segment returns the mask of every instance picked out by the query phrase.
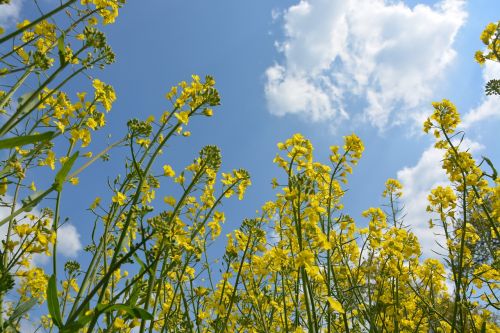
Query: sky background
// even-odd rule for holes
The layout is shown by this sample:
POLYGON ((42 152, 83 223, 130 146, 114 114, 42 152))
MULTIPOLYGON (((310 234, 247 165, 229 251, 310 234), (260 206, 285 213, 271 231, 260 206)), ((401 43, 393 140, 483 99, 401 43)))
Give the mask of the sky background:
MULTIPOLYGON (((127 120, 134 117, 144 119, 152 114, 159 117, 169 106, 164 94, 177 82, 190 79, 191 74, 214 75, 223 104, 215 110, 213 118, 196 118, 188 125, 192 137, 179 139, 162 155, 159 166, 168 162, 178 171, 192 161, 203 145, 214 144, 221 148, 223 157, 222 172, 244 167, 251 173, 253 183, 242 202, 232 199, 223 204, 227 219, 223 234, 237 228, 244 217, 253 217, 262 204, 274 198, 275 193, 270 184, 273 177, 284 179, 279 169, 272 161, 277 151, 276 144, 299 132, 313 142, 316 159, 326 163, 330 145, 342 144, 342 136, 355 132, 365 143, 365 153, 350 179, 344 202, 347 212, 361 225, 367 222, 360 216, 363 209, 384 204, 381 194, 387 178, 398 178, 403 184, 407 223, 420 238, 424 255, 432 255, 436 239, 427 227, 426 198, 430 189, 446 180, 440 165, 441 154, 432 148, 433 137, 422 133, 422 122, 432 111, 431 102, 447 98, 456 104, 461 114, 468 139, 465 143, 477 156, 486 155, 498 166, 500 162, 499 140, 500 116, 499 97, 484 97, 484 83, 491 78, 500 78, 500 65, 489 63, 481 67, 473 61, 474 52, 483 47, 479 37, 486 24, 500 19, 500 2, 496 0, 390 1, 375 0, 241 1, 168 1, 162 0, 130 1, 122 9, 116 23, 105 27, 109 42, 118 57, 116 63, 92 75, 114 86, 118 98, 108 118, 108 125, 94 141, 95 147, 102 147, 125 134, 127 120)), ((88 242, 93 220, 85 210, 97 195, 109 202, 112 194, 104 184, 123 170, 125 149, 111 152, 111 161, 94 165, 81 175, 79 186, 66 186, 62 215, 70 219, 60 238, 62 255, 68 258, 77 257, 88 242)), ((15 22, 35 15, 29 1, 14 0, 10 6, 1 6, 0 25, 12 27, 15 22)), ((157 193, 156 209, 162 209, 161 198, 167 194, 167 186, 157 193)), ((56 5, 57 1, 41 0, 41 4, 48 7, 56 5)), ((91 84, 83 80, 88 90, 91 84)))

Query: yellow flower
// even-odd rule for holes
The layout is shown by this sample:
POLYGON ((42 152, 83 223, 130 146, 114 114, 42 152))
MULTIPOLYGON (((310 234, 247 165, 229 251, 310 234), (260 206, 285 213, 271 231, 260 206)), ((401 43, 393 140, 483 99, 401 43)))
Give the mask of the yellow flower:
POLYGON ((125 203, 126 197, 127 199, 126 195, 118 191, 115 196, 112 197, 112 202, 114 202, 121 206, 122 205, 126 204, 125 203))
POLYGON ((170 177, 175 177, 175 172, 171 166, 169 165, 165 165, 163 166, 164 174, 165 176, 170 177))
POLYGON ((96 101, 100 102, 108 113, 111 109, 112 104, 116 99, 116 95, 114 90, 112 86, 108 85, 97 79, 94 79, 92 83, 93 86, 95 90, 95 97, 96 101))
POLYGON ((55 168, 55 153, 52 151, 48 151, 45 160, 44 160, 42 165, 48 165, 53 171, 55 168))
POLYGON ((120 317, 116 317, 113 324, 113 327, 117 329, 122 329, 127 328, 127 326, 124 320, 120 317))
POLYGON ((98 124, 97 123, 93 118, 89 118, 88 120, 87 118, 86 125, 93 130, 95 130, 98 124))
POLYGON ((169 92, 165 96, 167 99, 172 100, 173 98, 177 93, 177 86, 173 86, 169 92))
POLYGON ((189 111, 183 111, 178 113, 177 112, 174 116, 179 120, 179 122, 185 125, 187 125, 189 121, 189 111))
POLYGON ((169 205, 173 207, 176 203, 176 199, 174 197, 170 196, 166 196, 165 198, 164 196, 164 202, 169 205))
POLYGON ((150 140, 145 138, 138 138, 136 141, 138 145, 142 146, 147 147, 150 145, 150 140))
POLYGON ((447 99, 444 99, 440 102, 433 102, 432 104, 434 108, 434 113, 428 118, 424 124, 424 131, 427 133, 433 124, 432 120, 436 122, 437 127, 449 134, 453 133, 456 128, 460 122, 460 117, 455 105, 447 99))
POLYGON ((16 25, 17 28, 20 29, 30 24, 30 21, 29 20, 25 20, 21 22, 16 25))
POLYGON ((308 266, 314 263, 314 254, 309 250, 304 250, 300 252, 297 255, 295 262, 296 268, 298 268, 302 266, 308 266))
POLYGON ((220 224, 216 221, 210 221, 212 222, 208 222, 207 225, 211 230, 211 234, 212 240, 213 240, 219 236, 222 230, 220 224))
POLYGON ((90 209, 94 209, 100 204, 101 200, 101 198, 100 197, 96 197, 92 203, 91 202, 90 209))
POLYGON ((20 237, 22 237, 26 235, 30 234, 33 229, 27 224, 22 224, 14 227, 15 231, 19 236, 20 237))
POLYGON ((185 270, 186 274, 190 276, 191 276, 192 280, 194 277, 195 273, 195 269, 189 266, 187 266, 185 270))
POLYGON ((4 195, 7 191, 8 187, 7 178, 3 178, 1 182, 0 183, 0 195, 4 195))
POLYGON ((98 23, 98 22, 97 18, 93 17, 90 17, 88 21, 90 25, 97 25, 98 23))
POLYGON ((491 37, 492 37, 495 32, 497 27, 496 24, 492 23, 489 23, 481 34, 480 38, 482 42, 486 45, 489 45, 491 37))
POLYGON ((77 185, 79 182, 79 178, 77 177, 73 177, 68 181, 73 185, 77 185))
POLYGON ((61 132, 62 133, 64 133, 65 129, 65 125, 62 122, 58 121, 54 121, 54 122, 57 127, 61 132))
POLYGON ((180 174, 182 175, 180 175, 176 178, 173 180, 177 183, 182 184, 180 185, 184 184, 185 179, 184 175, 180 174))
POLYGON ((482 51, 476 51, 475 56, 474 54, 475 61, 481 65, 483 65, 485 63, 486 59, 484 56, 482 51))
POLYGON ((345 312, 340 302, 339 302, 332 297, 330 295, 327 299, 329 305, 331 310, 341 313, 345 313, 345 312))
POLYGON ((393 195, 397 198, 401 197, 402 195, 402 186, 400 182, 398 180, 390 178, 386 181, 385 185, 386 187, 382 195, 383 197, 387 197, 393 195))

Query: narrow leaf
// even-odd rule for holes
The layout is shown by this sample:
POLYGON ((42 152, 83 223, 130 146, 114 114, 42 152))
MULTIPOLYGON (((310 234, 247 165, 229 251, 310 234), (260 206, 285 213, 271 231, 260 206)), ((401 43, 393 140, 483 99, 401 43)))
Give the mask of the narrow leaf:
POLYGON ((45 197, 54 190, 52 189, 54 188, 50 188, 47 190, 43 191, 39 191, 26 198, 22 200, 23 204, 23 206, 18 209, 13 213, 0 220, 0 226, 1 226, 8 222, 20 214, 27 211, 31 211, 36 205, 38 203, 45 197))
POLYGON ((125 304, 116 304, 112 305, 100 304, 97 307, 98 311, 104 313, 116 311, 125 311, 131 316, 135 318, 139 318, 145 320, 152 320, 153 316, 148 312, 143 309, 136 307, 132 307, 125 304))
POLYGON ((92 320, 94 314, 93 313, 88 315, 86 314, 89 309, 89 303, 85 303, 83 310, 80 315, 76 321, 68 322, 61 328, 60 333, 71 333, 76 332, 83 327, 92 320))
POLYGON ((57 42, 57 44, 59 52, 60 63, 63 64, 65 63, 65 44, 64 42, 65 36, 64 32, 58 39, 57 42))
POLYGON ((490 159, 484 156, 482 156, 483 160, 487 163, 492 170, 492 173, 491 178, 495 181, 498 175, 497 171, 490 159))
POLYGON ((31 298, 31 299, 17 306, 7 321, 12 323, 16 321, 18 318, 22 316, 26 313, 37 303, 37 299, 35 298, 31 298))
POLYGON ((60 329, 63 325, 61 316, 60 311, 59 300, 58 302, 57 288, 55 275, 53 274, 49 279, 47 291, 47 303, 49 312, 54 323, 60 329))
POLYGON ((19 107, 17 112, 22 115, 26 112, 28 112, 33 109, 38 102, 38 96, 33 96, 33 95, 32 91, 23 95, 18 99, 18 103, 19 107))
POLYGON ((55 188, 58 192, 61 192, 64 183, 68 174, 76 160, 79 155, 78 151, 72 155, 63 165, 56 175, 54 184, 55 188))
POLYGON ((58 48, 60 52, 64 54, 65 50, 65 44, 64 42, 65 36, 64 32, 63 35, 62 33, 58 39, 58 48))
POLYGON ((16 147, 20 147, 26 145, 49 140, 54 136, 54 132, 50 131, 45 133, 23 136, 18 136, 1 140, 0 141, 0 149, 8 149, 16 147))
POLYGON ((41 201, 45 195, 46 191, 41 190, 36 192, 21 200, 25 209, 25 211, 29 211, 41 201))

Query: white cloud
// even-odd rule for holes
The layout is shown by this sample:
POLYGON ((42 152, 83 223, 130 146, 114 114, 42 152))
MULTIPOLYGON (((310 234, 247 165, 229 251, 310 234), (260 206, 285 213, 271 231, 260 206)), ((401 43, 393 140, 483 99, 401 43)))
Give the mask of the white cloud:
POLYGON ((406 210, 405 222, 417 236, 419 239, 423 255, 427 257, 434 257, 435 255, 433 251, 442 252, 438 244, 445 244, 443 237, 435 235, 433 231, 429 229, 428 222, 431 217, 426 211, 427 203, 427 197, 431 189, 439 185, 443 185, 447 184, 447 179, 445 171, 440 167, 443 156, 442 152, 432 147, 424 151, 416 165, 412 167, 406 167, 397 172, 397 177, 403 186, 403 195, 402 199, 406 210))
POLYGON ((18 20, 19 16, 22 6, 22 1, 24 0, 11 0, 10 4, 4 5, 0 5, 0 26, 4 26, 2 27, 8 26, 14 23, 18 20))
POLYGON ((345 101, 353 96, 362 98, 368 103, 360 117, 380 129, 411 114, 425 101, 429 98, 439 78, 455 56, 452 46, 456 33, 465 21, 464 0, 444 0, 433 6, 419 5, 411 8, 400 2, 376 0, 303 0, 283 13, 285 40, 277 44, 284 57, 284 63, 274 65, 267 69, 265 92, 270 112, 277 115, 300 114, 314 121, 328 120, 336 122, 350 117, 345 110, 345 101), (396 109, 403 113, 394 115, 396 109))
POLYGON ((80 235, 77 230, 73 225, 65 224, 59 228, 57 232, 57 236, 58 242, 57 247, 58 251, 57 252, 62 254, 67 257, 76 257, 78 251, 82 249, 82 246, 80 240, 80 235))
MULTIPOLYGON (((65 224, 58 228, 57 239, 57 253, 67 257, 76 257, 77 253, 82 249, 82 245, 80 241, 80 235, 75 227, 70 224, 65 224)), ((47 263, 50 258, 44 254, 35 254, 33 257, 33 265, 41 265, 47 263)), ((0 207, 0 220, 10 215, 10 208, 6 207, 0 207)), ((5 240, 7 231, 8 224, 5 224, 0 227, 0 240, 5 240)), ((30 213, 36 216, 41 216, 41 212, 35 208, 30 213)), ((12 202, 12 197, 7 195, 3 199, 5 203, 12 202)), ((18 203, 17 208, 22 207, 18 203)))
MULTIPOLYGON (((423 152, 418 162, 413 167, 405 167, 397 172, 397 177, 403 186, 403 193, 402 200, 404 204, 406 213, 405 222, 411 229, 419 239, 421 247, 422 253, 425 257, 436 257, 435 251, 444 255, 442 247, 445 243, 445 239, 439 226, 437 225, 432 229, 429 228, 428 222, 432 215, 425 211, 428 204, 427 198, 432 188, 439 186, 447 186, 449 183, 445 171, 441 168, 443 156, 443 151, 435 148, 431 146, 423 152)), ((462 151, 468 149, 472 152, 485 148, 478 143, 467 139, 464 139, 460 147, 462 151)))
MULTIPOLYGON (((491 96, 486 96, 481 100, 481 104, 477 107, 468 112, 463 118, 463 122, 461 124, 461 128, 469 128, 473 124, 485 120, 490 120, 493 118, 500 118, 500 96, 496 95, 489 95, 491 96)), ((492 61, 488 61, 484 66, 483 71, 483 76, 484 86, 490 79, 500 79, 500 64, 492 61)))
MULTIPOLYGON (((58 254, 68 258, 75 258, 77 254, 82 248, 80 240, 80 235, 77 230, 73 225, 65 224, 58 228, 57 233, 57 252, 58 254)), ((52 257, 43 253, 33 255, 33 263, 35 266, 46 265, 52 257)), ((52 247, 50 247, 50 251, 52 254, 52 247)))

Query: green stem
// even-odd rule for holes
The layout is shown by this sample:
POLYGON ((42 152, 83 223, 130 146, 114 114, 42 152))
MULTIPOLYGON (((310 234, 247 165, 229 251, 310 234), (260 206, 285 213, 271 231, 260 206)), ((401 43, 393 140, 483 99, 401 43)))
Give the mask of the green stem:
POLYGON ((52 227, 52 231, 56 234, 56 238, 53 245, 52 258, 53 274, 56 278, 56 282, 57 280, 57 233, 60 210, 61 192, 58 192, 57 194, 55 210, 52 227))
MULTIPOLYGON (((28 71, 27 69, 26 71, 16 83, 2 99, 0 102, 0 109, 1 109, 6 105, 7 101, 8 101, 27 78, 31 72, 32 71, 31 67, 28 71)), ((11 116, 14 117, 14 116, 15 115, 11 116)))
POLYGON ((229 307, 228 307, 224 322, 222 328, 221 332, 225 332, 227 325, 231 312, 234 301, 236 295, 237 289, 238 283, 239 285, 239 280, 243 266, 246 255, 247 252, 251 241, 252 235, 251 231, 250 230, 248 237, 247 243, 241 259, 236 278, 235 283, 231 297, 229 307))
MULTIPOLYGON (((3 266, 4 272, 0 273, 8 272, 7 268, 8 256, 8 245, 10 241, 11 232, 14 220, 15 219, 11 218, 8 225, 5 244, 4 249, 4 253, 3 251, 2 256, 3 266)), ((11 216, 15 210, 16 204, 20 186, 20 179, 16 186, 16 187, 12 201, 11 216)), ((3 303, 4 293, 2 292, 0 295, 0 328, 3 327, 3 308, 4 310, 3 303)))
POLYGON ((63 10, 75 2, 77 1, 75 0, 69 0, 69 1, 65 3, 54 9, 46 14, 43 15, 37 19, 25 26, 12 32, 12 33, 8 34, 0 39, 0 44, 12 38, 33 27, 40 22, 50 17, 63 10))
POLYGON ((455 284, 455 294, 453 315, 451 329, 451 333, 455 333, 455 330, 460 331, 460 328, 456 328, 457 315, 463 316, 463 312, 461 302, 460 291, 462 279, 463 269, 463 259, 465 248, 465 241, 467 221, 467 182, 466 175, 465 171, 460 164, 458 151, 451 141, 448 135, 442 126, 441 127, 442 132, 453 151, 455 156, 455 164, 459 167, 462 177, 462 184, 463 188, 462 197, 463 222, 461 230, 460 250, 459 251, 457 273, 455 284), (460 313, 457 312, 460 306, 460 313))

